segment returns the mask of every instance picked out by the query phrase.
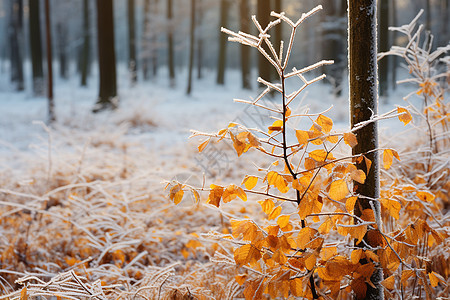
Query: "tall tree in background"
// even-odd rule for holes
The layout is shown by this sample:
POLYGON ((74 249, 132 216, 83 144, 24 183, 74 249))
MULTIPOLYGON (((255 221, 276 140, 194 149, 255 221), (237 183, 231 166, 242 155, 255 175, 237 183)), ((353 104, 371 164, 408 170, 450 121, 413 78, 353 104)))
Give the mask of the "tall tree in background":
POLYGON ((439 37, 439 45, 442 46, 446 45, 449 41, 450 37, 449 36, 449 26, 450 26, 448 21, 449 19, 449 9, 450 5, 449 4, 450 0, 441 0, 441 5, 440 9, 441 13, 441 19, 440 23, 441 25, 439 37))
MULTIPOLYGON (((155 77, 157 76, 158 68, 158 50, 157 41, 158 37, 156 34, 152 34, 151 38, 151 42, 152 46, 151 49, 152 69, 153 76, 155 77)), ((159 15, 158 8, 158 1, 160 0, 154 0, 153 3, 152 13, 155 17, 159 15)))
POLYGON ((134 85, 137 81, 137 67, 136 54, 135 19, 135 0, 128 0, 128 26, 129 48, 129 67, 131 82, 134 85))
POLYGON ((90 34, 90 30, 89 7, 89 0, 83 0, 83 30, 82 28, 83 36, 83 41, 81 57, 81 86, 87 86, 87 78, 89 73, 91 57, 90 59, 90 47, 91 49, 90 42, 91 37, 90 34))
POLYGON ((174 55, 174 51, 173 30, 173 26, 172 22, 173 16, 173 0, 167 0, 167 9, 168 29, 167 33, 168 51, 168 64, 169 72, 170 86, 174 87, 175 83, 175 76, 174 55))
MULTIPOLYGON (((396 90, 397 84, 397 72, 398 58, 396 55, 392 55, 391 57, 390 55, 391 63, 391 83, 392 89, 396 90)), ((391 0, 391 5, 390 9, 391 13, 391 22, 392 26, 396 27, 398 22, 397 21, 397 0, 391 0)), ((396 38, 397 40, 397 31, 391 31, 391 38, 392 44, 397 45, 396 38)))
POLYGON ((198 27, 197 34, 197 78, 200 79, 204 76, 202 76, 203 60, 203 43, 204 45, 203 36, 202 23, 204 12, 204 10, 202 0, 197 0, 198 3, 197 8, 198 6, 197 29, 198 27))
POLYGON ((113 0, 96 0, 97 8, 98 53, 99 65, 99 78, 100 83, 99 90, 99 97, 97 101, 97 104, 93 111, 96 112, 106 109, 113 109, 117 107, 117 104, 115 99, 117 95, 116 74, 116 62, 114 40, 114 29, 113 6, 113 0))
POLYGON ((148 79, 149 60, 150 54, 149 36, 150 34, 150 0, 144 0, 143 19, 142 42, 142 59, 141 59, 143 79, 146 80, 148 79))
POLYGON ((19 91, 24 90, 25 86, 24 86, 23 63, 22 64, 23 59, 22 55, 23 43, 23 19, 22 15, 23 9, 23 5, 22 0, 11 0, 9 30, 10 50, 11 72, 11 81, 16 84, 16 89, 19 91))
MULTIPOLYGON (((227 36, 223 32, 219 34, 219 51, 217 67, 217 84, 223 85, 225 81, 226 56, 227 44, 227 36)), ((228 20, 229 0, 220 0, 220 21, 219 32, 220 32, 220 27, 227 27, 228 20)))
MULTIPOLYGON (((263 29, 269 24, 270 19, 271 5, 270 6, 271 0, 259 0, 257 6, 257 19, 263 29)), ((265 80, 271 81, 272 68, 273 68, 271 64, 265 59, 263 55, 258 55, 258 68, 259 76, 265 80)), ((263 46, 267 53, 270 53, 270 51, 266 45, 263 46)))
MULTIPOLYGON (((388 28, 389 18, 389 0, 379 0, 379 14, 378 12, 379 20, 379 52, 387 52, 389 49, 389 32, 388 28)), ((389 60, 389 56, 386 56, 378 62, 379 78, 379 88, 380 96, 387 96, 388 90, 388 76, 389 60)))
POLYGON ((52 58, 53 60, 52 53, 52 39, 51 28, 50 9, 50 5, 49 0, 45 0, 45 13, 46 35, 46 40, 47 62, 47 85, 48 107, 48 122, 51 123, 55 121, 56 119, 54 106, 53 91, 53 75, 52 58))
POLYGON ((323 16, 324 18, 321 25, 322 33, 322 57, 325 59, 332 59, 335 63, 333 65, 324 67, 323 72, 327 75, 327 79, 331 82, 335 96, 340 96, 342 91, 342 81, 347 64, 345 38, 347 33, 346 20, 347 5, 346 0, 338 0, 337 2, 333 0, 328 0, 324 2, 324 12, 323 16))
POLYGON ((191 0, 191 8, 190 27, 189 56, 188 76, 187 95, 190 95, 192 90, 192 77, 194 61, 194 51, 195 35, 196 13, 195 15, 196 9, 196 2, 195 0, 191 0))
MULTIPOLYGON (((359 123, 370 120, 373 115, 377 113, 377 53, 376 0, 349 0, 348 18, 349 22, 349 71, 351 128, 359 123)), ((379 166, 377 149, 378 145, 377 123, 373 121, 355 132, 358 144, 351 150, 354 156, 363 154, 372 162, 368 170, 366 159, 358 160, 356 166, 367 174, 364 184, 354 182, 354 193, 359 195, 354 211, 355 216, 362 217, 364 210, 372 210, 376 219, 380 221, 380 205, 378 201, 379 195, 379 166)), ((383 299, 383 289, 380 283, 383 279, 383 273, 381 269, 376 269, 371 278, 372 285, 362 282, 367 288, 366 295, 357 295, 357 299, 383 299)), ((365 244, 378 249, 380 239, 368 238, 377 234, 376 230, 368 230, 364 238, 365 244)), ((361 221, 354 219, 355 225, 361 221)), ((363 246, 362 242, 355 246, 363 246)), ((363 260, 364 264, 370 262, 363 260)))
POLYGON ((68 35, 67 24, 64 22, 58 22, 56 26, 57 40, 58 53, 59 61, 59 69, 60 77, 66 79, 67 77, 67 53, 66 48, 68 39, 68 35))
MULTIPOLYGON (((251 89, 251 85, 250 62, 250 48, 245 45, 240 45, 241 57, 241 62, 242 84, 243 89, 251 89)), ((249 0, 240 0, 240 27, 242 32, 250 33, 250 23, 249 21, 250 17, 249 0)))
POLYGON ((34 95, 38 96, 42 96, 44 93, 44 87, 43 60, 41 34, 40 11, 40 0, 33 0, 29 2, 29 36, 30 50, 32 73, 32 81, 33 91, 34 95))

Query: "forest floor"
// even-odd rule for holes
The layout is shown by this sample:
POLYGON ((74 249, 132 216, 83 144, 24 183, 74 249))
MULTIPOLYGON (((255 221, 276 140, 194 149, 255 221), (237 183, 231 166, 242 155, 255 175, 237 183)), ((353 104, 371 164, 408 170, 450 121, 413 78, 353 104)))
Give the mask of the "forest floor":
MULTIPOLYGON (((232 121, 252 126, 272 124, 271 118, 241 104, 233 102, 233 98, 251 99, 257 92, 239 89, 239 73, 230 71, 226 86, 215 86, 212 74, 195 83, 192 96, 186 96, 184 86, 180 84, 172 90, 164 80, 130 86, 126 79, 120 82, 120 108, 112 112, 90 113, 96 98, 97 84, 91 81, 88 88, 79 88, 75 82, 58 80, 55 86, 56 122, 49 127, 45 126, 47 106, 45 98, 31 97, 29 91, 18 93, 0 90, 0 299, 19 299, 24 291, 30 295, 56 295, 68 299, 97 296, 102 297, 138 299, 189 299, 193 298, 230 299, 240 296, 243 289, 233 280, 237 273, 230 244, 217 236, 229 233, 228 217, 256 219, 263 215, 257 201, 235 202, 219 209, 205 203, 207 193, 201 195, 201 203, 195 204, 192 197, 177 206, 170 201, 164 189, 168 182, 174 180, 200 187, 216 183, 240 183, 244 175, 255 171, 254 164, 263 166, 265 162, 253 152, 239 159, 230 144, 215 144, 198 154, 199 139, 188 139, 191 129, 215 133, 232 121)), ((334 107, 326 114, 334 120, 336 129, 348 128, 348 105, 346 96, 334 98, 328 85, 320 83, 308 88, 298 106, 298 112, 319 112, 334 107)), ((407 132, 399 120, 385 120, 380 125, 380 143, 398 149, 401 156, 404 141, 414 135, 413 126, 407 132)), ((390 111, 397 105, 407 106, 401 98, 412 90, 406 87, 393 91, 389 99, 380 99, 380 112, 390 111)))

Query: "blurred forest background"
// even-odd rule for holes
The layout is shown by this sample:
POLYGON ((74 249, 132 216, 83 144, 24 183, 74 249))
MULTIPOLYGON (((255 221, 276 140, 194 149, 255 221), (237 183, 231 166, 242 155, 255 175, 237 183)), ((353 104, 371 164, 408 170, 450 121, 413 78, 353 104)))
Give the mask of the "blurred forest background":
MULTIPOLYGON (((257 71, 261 77, 271 80, 271 66, 261 60, 256 52, 237 44, 226 42, 227 36, 220 32, 220 27, 256 33, 255 26, 247 21, 250 15, 256 15, 263 25, 271 20, 266 17, 270 11, 285 11, 288 16, 295 18, 319 4, 323 4, 324 12, 305 23, 297 38, 298 52, 292 59, 294 65, 302 66, 320 59, 333 59, 336 63, 321 70, 327 74, 327 82, 333 86, 335 95, 340 95, 342 79, 346 77, 347 22, 346 18, 347 0, 257 0, 95 0, 0 0, 0 77, 11 79, 1 81, 0 90, 26 90, 35 95, 52 97, 52 76, 58 76, 63 79, 76 78, 80 86, 87 86, 92 76, 100 76, 99 109, 116 106, 110 101, 117 95, 116 80, 116 64, 126 66, 129 71, 130 85, 163 76, 170 79, 170 85, 186 87, 186 93, 191 93, 195 79, 204 76, 206 70, 217 74, 217 84, 224 84, 225 72, 230 69, 240 69, 242 73, 242 88, 255 88, 249 78, 250 72, 257 71), (180 70, 188 71, 189 76, 180 76, 180 70)), ((436 34, 433 44, 434 48, 445 45, 449 42, 449 0, 378 0, 379 52, 387 51, 393 44, 402 45, 403 41, 387 28, 408 23, 421 8, 425 10, 423 20, 426 30, 436 34)), ((395 88, 396 72, 399 62, 395 57, 387 57, 379 62, 380 96, 386 96, 390 88, 395 88)), ((279 26, 277 32, 272 32, 276 39, 287 38, 288 29, 279 26)))

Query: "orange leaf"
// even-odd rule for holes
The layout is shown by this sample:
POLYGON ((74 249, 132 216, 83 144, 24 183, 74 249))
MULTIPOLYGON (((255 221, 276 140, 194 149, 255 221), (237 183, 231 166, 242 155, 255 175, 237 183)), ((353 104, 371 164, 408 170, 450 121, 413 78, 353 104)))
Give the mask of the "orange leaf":
POLYGON ((222 198, 224 203, 225 203, 229 202, 233 200, 237 197, 241 198, 243 201, 247 201, 247 197, 243 189, 233 184, 232 184, 228 186, 223 192, 222 198))
POLYGON ((281 215, 283 216, 279 216, 278 220, 277 218, 277 223, 280 228, 282 228, 286 227, 289 223, 290 215, 281 215))
POLYGON ((396 157, 399 161, 400 159, 398 154, 395 150, 389 149, 385 149, 383 153, 383 165, 386 170, 390 168, 393 162, 393 157, 396 157))
POLYGON ((352 212, 354 208, 357 198, 356 196, 352 196, 354 197, 349 197, 346 202, 346 209, 348 212, 352 212))
POLYGON ((233 133, 229 132, 231 138, 233 142, 233 146, 235 149, 238 155, 239 156, 240 156, 247 151, 252 146, 249 144, 247 144, 238 139, 233 133))
POLYGON ((279 206, 272 210, 272 212, 268 215, 268 219, 271 220, 277 218, 280 214, 282 209, 281 206, 279 206))
POLYGON ((366 173, 365 175, 364 171, 357 169, 359 170, 355 170, 350 173, 350 177, 355 181, 361 184, 364 184, 366 177, 366 173))
POLYGON ((264 213, 266 213, 268 215, 272 212, 275 207, 273 200, 269 199, 267 199, 263 201, 258 201, 260 204, 264 213))
POLYGON ((297 246, 301 249, 305 249, 306 247, 310 242, 316 235, 319 232, 315 229, 307 227, 306 227, 304 228, 302 228, 298 234, 296 242, 297 242, 297 246))
POLYGON ((317 119, 316 118, 316 123, 320 126, 321 126, 323 132, 328 133, 331 131, 333 125, 333 121, 330 118, 323 115, 319 115, 317 119))
POLYGON ((433 202, 435 199, 435 195, 430 192, 426 191, 418 191, 417 190, 416 195, 420 200, 428 202, 433 202))
POLYGON ((220 203, 224 190, 224 188, 223 187, 212 184, 211 185, 210 187, 211 189, 207 202, 209 204, 216 205, 214 206, 219 207, 220 203))
POLYGON ((335 181, 331 183, 329 193, 329 197, 334 200, 339 201, 343 199, 348 195, 349 191, 347 185, 347 184, 344 179, 340 179, 335 181))
POLYGON ((344 142, 352 148, 358 144, 357 139, 355 134, 351 132, 348 132, 343 134, 344 140, 344 142))
POLYGON ((261 257, 261 254, 259 250, 249 243, 238 248, 234 253, 234 259, 238 266, 240 266, 248 264, 252 265, 256 264, 261 257))
POLYGON ((311 152, 309 154, 310 157, 318 162, 324 162, 327 157, 327 153, 326 151, 322 149, 318 149, 311 152))
POLYGON ((251 190, 256 186, 258 179, 257 177, 253 176, 246 176, 243 181, 242 184, 244 184, 246 188, 246 189, 251 190))
POLYGON ((262 233, 256 225, 251 221, 246 220, 240 221, 232 219, 230 221, 232 228, 232 234, 234 238, 237 238, 242 234, 243 241, 244 240, 256 242, 262 239, 263 238, 263 234, 262 233))
POLYGON ((272 125, 268 127, 268 133, 270 134, 274 132, 275 131, 281 131, 283 126, 283 121, 281 120, 276 120, 272 125))
POLYGON ((444 278, 439 274, 433 271, 427 275, 429 275, 430 282, 432 287, 436 287, 440 281, 444 283, 446 282, 444 278))
POLYGON ((246 280, 246 279, 248 276, 248 274, 238 274, 240 275, 236 275, 235 278, 236 282, 240 285, 242 286, 246 280))
POLYGON ((351 260, 353 264, 355 264, 359 263, 360 260, 363 255, 363 249, 355 249, 357 250, 353 250, 351 254, 351 260))
POLYGON ((207 139, 198 146, 198 151, 201 152, 204 150, 204 149, 208 144, 210 140, 211 139, 207 139))
POLYGON ((412 117, 410 113, 407 109, 402 107, 398 107, 397 110, 398 113, 402 115, 399 115, 398 117, 400 121, 402 121, 406 126, 412 119, 412 117), (401 114, 402 113, 404 114, 401 114))
POLYGON ((329 259, 337 255, 337 247, 324 247, 320 253, 321 259, 325 261, 331 260, 329 259))
POLYGON ((384 198, 380 199, 380 202, 384 208, 388 210, 390 215, 396 219, 398 220, 399 218, 399 213, 401 209, 401 205, 397 200, 383 199, 384 198))
POLYGON ((272 185, 276 187, 281 193, 285 193, 289 191, 289 187, 287 186, 287 182, 283 176, 274 171, 270 171, 267 175, 267 180, 269 185, 272 185))
POLYGON ((312 270, 316 264, 316 255, 315 257, 314 253, 311 253, 306 257, 304 262, 306 267, 308 270, 312 270))
POLYGON ((169 194, 170 199, 173 200, 176 205, 180 203, 183 197, 184 193, 183 189, 182 191, 183 186, 181 184, 177 184, 171 188, 169 194))
POLYGON ((309 135, 307 131, 300 130, 296 130, 296 136, 298 141, 300 145, 303 145, 307 143, 309 138, 309 135))
POLYGON ((27 286, 23 287, 20 293, 20 300, 27 300, 28 298, 27 291, 27 287, 25 287, 27 286))

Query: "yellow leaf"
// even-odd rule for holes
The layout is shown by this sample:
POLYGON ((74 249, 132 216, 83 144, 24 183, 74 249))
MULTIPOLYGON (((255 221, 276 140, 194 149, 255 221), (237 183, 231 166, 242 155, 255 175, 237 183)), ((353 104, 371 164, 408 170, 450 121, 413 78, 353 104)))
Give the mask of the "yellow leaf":
POLYGON ((404 285, 406 285, 408 279, 415 274, 415 270, 403 270, 402 272, 401 279, 401 283, 404 285))
POLYGON ((357 201, 358 197, 350 197, 350 199, 349 197, 345 203, 345 209, 347 209, 347 212, 351 213, 352 212, 354 207, 355 207, 356 199, 357 201))
POLYGON ((189 240, 187 244, 185 245, 187 248, 191 248, 195 249, 195 248, 203 246, 202 243, 196 240, 189 240))
POLYGON ((336 135, 331 135, 327 137, 326 140, 329 141, 329 142, 334 144, 338 142, 339 141, 339 137, 336 135))
POLYGON ((318 229, 318 231, 322 234, 328 234, 335 225, 332 218, 327 218, 327 220, 322 223, 318 229))
POLYGON ((355 244, 359 244, 362 240, 367 231, 367 225, 361 225, 357 226, 348 228, 348 231, 353 238, 357 240, 355 244))
POLYGON ((393 217, 398 220, 399 218, 399 213, 401 209, 401 205, 398 201, 394 200, 386 199, 382 198, 381 200, 380 198, 380 202, 385 209, 389 211, 389 214, 393 217))
POLYGON ((348 195, 349 191, 347 185, 347 184, 344 179, 340 179, 335 181, 331 183, 329 193, 330 198, 334 200, 339 201, 343 199, 348 195))
POLYGON ((391 276, 383 280, 381 283, 386 289, 393 290, 395 287, 395 275, 391 275, 391 276))
POLYGON ((286 115, 285 113, 286 117, 289 117, 291 114, 291 110, 288 106, 286 109, 286 115))
POLYGON ((309 135, 307 131, 300 130, 296 130, 296 136, 299 143, 301 145, 307 144, 309 137, 309 135))
POLYGON ((20 300, 27 300, 28 298, 27 291, 27 287, 23 287, 20 294, 20 300))
POLYGON ((379 258, 377 254, 376 254, 372 251, 370 250, 366 250, 365 253, 366 257, 370 259, 375 262, 379 262, 379 258))
POLYGON ((283 216, 279 216, 278 220, 277 218, 277 223, 280 228, 282 228, 286 227, 289 223, 290 215, 281 215, 283 216))
POLYGON ((224 190, 224 188, 223 187, 212 184, 211 185, 210 187, 211 189, 207 202, 209 204, 216 205, 214 206, 219 207, 220 203, 224 190))
POLYGON ((309 153, 309 156, 313 159, 318 162, 324 162, 327 157, 327 153, 326 151, 322 149, 317 149, 319 150, 315 150, 309 153))
POLYGON ((270 171, 267 175, 267 180, 269 185, 272 185, 276 187, 281 193, 285 193, 289 191, 289 186, 288 188, 287 183, 283 176, 274 171, 270 171))
POLYGON ((446 282, 444 278, 444 277, 437 273, 433 271, 427 275, 429 275, 430 282, 432 287, 436 287, 440 281, 444 283, 446 282))
POLYGON ((433 202, 435 199, 435 195, 430 192, 426 191, 418 191, 417 190, 416 195, 420 200, 428 202, 433 202))
POLYGON ((185 192, 181 189, 183 188, 181 184, 177 184, 171 188, 170 191, 169 196, 171 200, 173 200, 176 205, 180 203, 183 197, 184 193, 185 192))
POLYGON ((267 199, 263 201, 258 201, 260 204, 264 213, 267 213, 265 214, 269 215, 275 207, 273 200, 269 199, 267 199))
POLYGON ((412 119, 412 117, 410 113, 407 109, 402 107, 398 107, 397 110, 398 114, 402 114, 398 116, 399 120, 402 121, 406 126, 412 119))
POLYGON ((324 133, 329 133, 331 130, 333 125, 333 121, 330 118, 323 115, 319 115, 317 119, 316 118, 316 123, 321 127, 324 133))
POLYGON ((257 261, 261 258, 261 254, 259 250, 249 243, 238 248, 234 253, 234 259, 238 266, 247 265, 245 264, 250 264, 251 266, 257 263, 257 261))
POLYGON ((390 168, 393 162, 393 157, 396 157, 399 161, 400 159, 398 154, 395 150, 389 149, 385 149, 383 153, 383 165, 386 170, 390 168))
POLYGON ((211 139, 207 139, 198 146, 198 151, 201 152, 204 150, 204 149, 208 144, 210 140, 211 139))
POLYGON ((350 177, 355 181, 359 183, 364 184, 366 177, 366 173, 365 175, 364 171, 358 169, 356 170, 355 170, 350 173, 350 177))
POLYGON ((304 295, 303 290, 303 283, 302 278, 295 278, 291 280, 289 280, 290 284, 290 290, 294 297, 300 297, 304 295))
POLYGON ((246 188, 246 189, 251 190, 256 186, 258 179, 257 177, 253 176, 246 176, 243 181, 242 184, 244 184, 246 188))
POLYGON ((282 209, 281 206, 279 206, 272 210, 272 212, 268 215, 268 219, 271 220, 277 218, 280 214, 282 209))
POLYGON ((283 126, 283 121, 281 120, 276 120, 272 125, 268 127, 268 133, 270 134, 274 132, 275 131, 281 131, 283 126))

